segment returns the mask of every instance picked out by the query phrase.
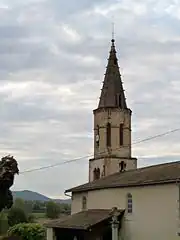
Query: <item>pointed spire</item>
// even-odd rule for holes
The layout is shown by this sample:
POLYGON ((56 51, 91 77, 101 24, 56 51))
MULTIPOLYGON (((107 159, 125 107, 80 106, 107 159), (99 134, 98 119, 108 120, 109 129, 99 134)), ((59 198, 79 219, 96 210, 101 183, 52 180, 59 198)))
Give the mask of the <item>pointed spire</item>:
MULTIPOLYGON (((125 96, 121 79, 121 77, 118 64, 118 60, 116 56, 115 43, 115 41, 113 37, 111 41, 112 42, 108 62, 104 79, 103 83, 103 87, 102 89, 99 103, 98 108, 105 107, 117 107, 123 109, 127 109, 127 106, 125 96)), ((113 34, 114 36, 114 31, 113 34)))

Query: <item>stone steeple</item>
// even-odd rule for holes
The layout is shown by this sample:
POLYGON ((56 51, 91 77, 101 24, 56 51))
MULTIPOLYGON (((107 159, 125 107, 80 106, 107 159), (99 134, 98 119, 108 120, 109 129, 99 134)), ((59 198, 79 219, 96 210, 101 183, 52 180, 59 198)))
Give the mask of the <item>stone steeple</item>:
POLYGON ((123 109, 127 109, 126 99, 125 96, 122 83, 121 77, 119 69, 117 55, 116 57, 115 41, 113 38, 111 41, 112 43, 110 52, 107 66, 102 89, 99 103, 98 108, 111 107, 117 107, 123 109))
POLYGON ((137 168, 137 159, 131 156, 131 116, 132 112, 127 106, 124 92, 122 84, 121 77, 116 56, 115 43, 114 39, 111 40, 112 43, 106 71, 105 75, 99 103, 98 108, 93 111, 94 117, 94 157, 89 160, 89 181, 93 181, 100 178, 113 174, 113 173, 126 171, 137 168))

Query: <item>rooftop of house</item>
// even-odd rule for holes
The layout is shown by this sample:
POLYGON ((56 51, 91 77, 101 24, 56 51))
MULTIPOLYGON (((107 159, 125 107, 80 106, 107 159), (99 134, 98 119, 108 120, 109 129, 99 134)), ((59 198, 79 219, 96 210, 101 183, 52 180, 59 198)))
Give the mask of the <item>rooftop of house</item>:
MULTIPOLYGON (((91 228, 91 227, 111 218, 113 213, 111 209, 92 209, 84 211, 83 211, 76 213, 75 214, 59 218, 60 219, 51 220, 43 225, 47 226, 45 227, 59 228, 72 229, 87 230, 91 228)), ((124 210, 118 210, 117 212, 117 216, 122 216, 124 212, 124 210)))
POLYGON ((155 165, 136 169, 123 172, 119 172, 100 179, 66 190, 65 192, 79 192, 95 190, 109 188, 114 188, 133 187, 162 184, 176 183, 180 178, 180 161, 176 161, 178 162, 172 162, 155 165))

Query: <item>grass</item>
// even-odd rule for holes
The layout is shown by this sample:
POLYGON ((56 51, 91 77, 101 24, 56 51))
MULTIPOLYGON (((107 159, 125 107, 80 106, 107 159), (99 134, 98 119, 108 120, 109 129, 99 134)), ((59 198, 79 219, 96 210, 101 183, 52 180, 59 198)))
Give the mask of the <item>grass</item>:
MULTIPOLYGON (((41 213, 43 212, 39 213, 30 213, 36 218, 34 219, 39 219, 44 218, 42 219, 47 218, 45 213, 41 213)), ((3 214, 4 217, 2 218, 7 219, 7 214, 9 213, 5 212, 3 214)))
POLYGON ((33 213, 31 214, 35 217, 35 221, 38 223, 43 224, 49 220, 46 216, 45 213, 33 213))
POLYGON ((32 213, 33 216, 37 219, 42 218, 46 218, 46 217, 45 213, 32 213))

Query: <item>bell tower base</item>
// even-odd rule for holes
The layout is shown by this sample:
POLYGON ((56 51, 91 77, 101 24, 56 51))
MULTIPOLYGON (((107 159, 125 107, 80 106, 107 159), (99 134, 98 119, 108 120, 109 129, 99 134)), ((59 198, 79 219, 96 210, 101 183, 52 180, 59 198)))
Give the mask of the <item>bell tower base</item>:
POLYGON ((126 171, 126 167, 129 170, 136 169, 137 167, 137 158, 128 158, 113 156, 114 155, 106 156, 108 155, 104 156, 93 158, 89 160, 89 180, 90 182, 103 177, 113 174, 117 172, 121 172, 126 171), (98 169, 99 174, 98 177, 95 173, 98 169))

